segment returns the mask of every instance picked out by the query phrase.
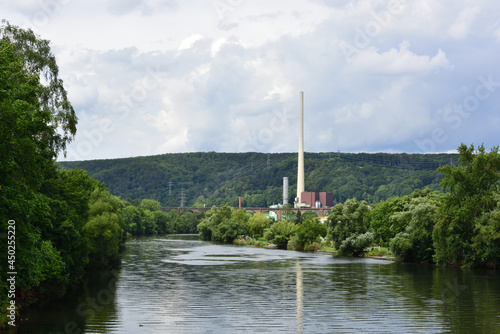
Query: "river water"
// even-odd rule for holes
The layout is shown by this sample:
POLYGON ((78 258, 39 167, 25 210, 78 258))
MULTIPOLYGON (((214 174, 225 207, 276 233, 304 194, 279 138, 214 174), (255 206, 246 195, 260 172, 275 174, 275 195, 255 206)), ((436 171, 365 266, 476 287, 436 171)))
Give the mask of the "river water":
POLYGON ((463 271, 418 264, 405 264, 365 258, 344 258, 325 253, 309 253, 231 245, 220 245, 197 240, 196 236, 169 236, 132 239, 127 242, 120 268, 114 271, 91 274, 84 290, 66 297, 64 301, 39 307, 26 314, 19 328, 19 333, 268 333, 500 333, 500 273, 486 270, 463 271))

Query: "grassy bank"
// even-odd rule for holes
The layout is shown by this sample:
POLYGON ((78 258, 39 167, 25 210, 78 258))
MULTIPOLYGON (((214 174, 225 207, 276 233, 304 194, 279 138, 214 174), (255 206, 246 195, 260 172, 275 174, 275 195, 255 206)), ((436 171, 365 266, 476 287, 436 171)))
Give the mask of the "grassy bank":
MULTIPOLYGON (((364 254, 363 257, 378 259, 395 260, 394 256, 393 255, 389 250, 387 247, 374 247, 372 251, 371 247, 370 249, 366 249, 364 254)), ((317 251, 330 253, 334 254, 338 254, 337 250, 333 247, 325 245, 324 245, 317 251)))
POLYGON ((232 244, 245 245, 259 247, 268 247, 272 245, 263 238, 258 238, 256 239, 248 237, 244 237, 246 238, 235 239, 232 244))

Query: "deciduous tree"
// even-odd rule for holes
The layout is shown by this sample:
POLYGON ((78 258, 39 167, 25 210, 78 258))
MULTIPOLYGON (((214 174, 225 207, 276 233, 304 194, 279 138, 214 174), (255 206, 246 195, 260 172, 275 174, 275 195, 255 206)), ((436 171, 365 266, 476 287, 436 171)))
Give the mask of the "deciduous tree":
POLYGON ((433 238, 436 251, 435 260, 438 264, 445 264, 457 266, 476 266, 493 260, 492 254, 484 253, 475 246, 479 245, 480 235, 484 235, 484 231, 489 229, 496 230, 495 214, 491 213, 498 205, 495 195, 499 190, 500 168, 500 156, 498 152, 498 146, 491 149, 489 153, 485 150, 484 144, 475 149, 473 144, 469 147, 462 143, 458 150, 460 154, 459 164, 451 166, 447 165, 437 169, 445 175, 442 181, 443 191, 450 190, 444 197, 440 212, 441 218, 437 224, 433 234, 433 238))
POLYGON ((257 236, 255 237, 263 236, 264 230, 269 227, 269 219, 263 214, 259 212, 257 212, 248 220, 249 232, 251 236, 257 236))
POLYGON ((318 241, 320 237, 325 237, 327 232, 327 228, 325 224, 321 223, 319 219, 311 216, 307 216, 304 220, 301 225, 298 226, 295 236, 294 243, 300 247, 300 248, 305 249, 308 244, 318 241))
POLYGON ((270 228, 266 229, 264 233, 264 238, 269 242, 275 244, 278 248, 285 249, 287 248, 287 245, 291 237, 296 233, 297 227, 294 223, 289 221, 283 220, 272 224, 270 228))
POLYGON ((397 224, 406 226, 404 231, 398 233, 391 241, 391 249, 394 255, 406 262, 432 262, 432 258, 434 251, 432 236, 433 229, 438 219, 437 213, 440 203, 441 197, 430 192, 428 197, 415 197, 408 203, 402 211, 397 212, 390 216, 390 221, 397 222, 397 224))
POLYGON ((340 254, 347 255, 352 255, 356 256, 362 253, 364 249, 372 243, 374 234, 368 231, 369 221, 369 209, 366 201, 358 202, 355 198, 345 202, 344 204, 337 204, 332 210, 327 221, 329 233, 334 243, 334 247, 338 250, 340 254))

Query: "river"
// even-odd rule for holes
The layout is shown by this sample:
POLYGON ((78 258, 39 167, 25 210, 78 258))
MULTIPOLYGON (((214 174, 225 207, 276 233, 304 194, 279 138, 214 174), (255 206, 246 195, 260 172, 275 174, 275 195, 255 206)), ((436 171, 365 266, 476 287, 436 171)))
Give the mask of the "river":
POLYGON ((500 272, 484 270, 463 271, 418 264, 406 264, 366 258, 344 258, 325 253, 311 253, 258 248, 234 245, 221 245, 197 240, 196 236, 175 236, 136 238, 127 241, 120 268, 114 271, 93 273, 82 291, 67 296, 64 301, 38 307, 25 314, 17 333, 246 333, 500 333, 500 272))

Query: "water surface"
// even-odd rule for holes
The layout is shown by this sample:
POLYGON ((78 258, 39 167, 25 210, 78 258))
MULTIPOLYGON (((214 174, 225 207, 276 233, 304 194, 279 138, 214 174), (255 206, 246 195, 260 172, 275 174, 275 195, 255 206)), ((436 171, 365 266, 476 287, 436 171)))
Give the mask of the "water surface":
POLYGON ((120 268, 112 272, 103 272, 92 275, 85 289, 59 303, 41 307, 27 314, 28 320, 22 321, 20 333, 314 333, 500 333, 500 273, 483 270, 466 271, 438 268, 429 265, 396 263, 382 260, 339 257, 324 253, 309 253, 231 245, 221 245, 200 241, 192 236, 168 236, 131 239, 127 243, 120 268))

